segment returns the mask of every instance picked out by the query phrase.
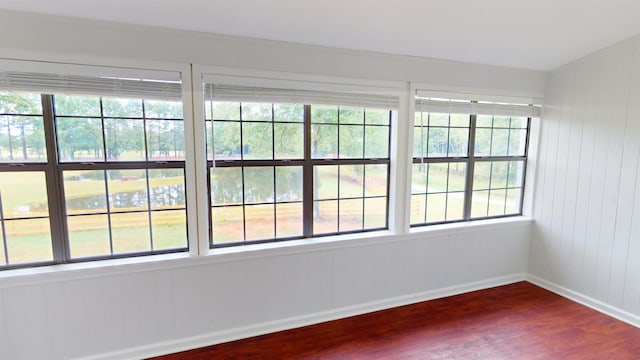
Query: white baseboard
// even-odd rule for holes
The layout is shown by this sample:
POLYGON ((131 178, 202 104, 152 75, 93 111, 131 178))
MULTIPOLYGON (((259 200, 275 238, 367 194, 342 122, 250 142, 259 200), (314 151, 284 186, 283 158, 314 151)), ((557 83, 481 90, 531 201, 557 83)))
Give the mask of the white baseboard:
POLYGON ((529 282, 564 297, 612 317, 627 323, 633 326, 640 328, 640 317, 585 295, 553 283, 530 274, 526 274, 526 280, 529 282))
POLYGON ((463 284, 412 294, 345 307, 317 313, 288 318, 221 331, 133 348, 123 349, 118 351, 98 354, 83 358, 87 360, 138 359, 183 351, 240 339, 319 323, 415 303, 513 283, 527 280, 527 274, 516 274, 463 284))

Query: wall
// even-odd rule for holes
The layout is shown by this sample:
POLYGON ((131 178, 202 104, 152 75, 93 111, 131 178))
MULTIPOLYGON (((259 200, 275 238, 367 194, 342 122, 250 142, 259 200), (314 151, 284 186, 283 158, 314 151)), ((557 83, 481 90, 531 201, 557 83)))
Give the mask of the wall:
MULTIPOLYGON (((416 233, 375 237, 368 235, 354 236, 349 241, 307 240, 290 243, 281 248, 173 259, 144 258, 143 263, 124 264, 128 261, 63 266, 0 274, 0 359, 136 358, 216 343, 223 341, 502 284, 524 279, 528 259, 530 222, 524 218, 439 227, 416 233)), ((35 15, 4 11, 0 15, 0 57, 120 65, 161 67, 165 63, 193 63, 205 65, 380 80, 405 81, 445 90, 489 91, 494 94, 542 97, 545 80, 545 73, 478 65, 299 45, 275 42, 35 15)))
POLYGON ((550 76, 546 95, 544 120, 542 125, 534 208, 535 224, 532 237, 529 269, 534 281, 630 322, 640 326, 640 70, 640 36, 596 53, 554 71, 550 76))

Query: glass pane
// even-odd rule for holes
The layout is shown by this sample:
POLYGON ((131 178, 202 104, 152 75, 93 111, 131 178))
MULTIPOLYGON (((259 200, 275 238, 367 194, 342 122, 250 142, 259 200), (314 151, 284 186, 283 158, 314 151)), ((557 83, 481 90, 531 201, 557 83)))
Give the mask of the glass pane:
POLYGON ((508 180, 507 187, 522 187, 523 178, 524 174, 524 161, 513 161, 509 163, 509 176, 508 180))
POLYGON ((500 188, 505 188, 507 184, 507 178, 508 162, 504 161, 497 161, 492 163, 493 164, 491 172, 491 189, 500 188))
POLYGON ((242 242, 244 239, 243 206, 234 206, 232 207, 220 207, 212 208, 212 236, 213 244, 216 244, 232 242, 242 242))
POLYGON ((340 168, 339 197, 342 198, 363 197, 364 193, 364 183, 363 179, 364 175, 364 165, 341 165, 340 168))
POLYGON ((489 184, 491 172, 491 162, 476 162, 474 167, 473 182, 473 190, 483 190, 489 188, 489 184))
POLYGON ((471 216, 472 218, 479 217, 483 217, 487 216, 487 211, 489 191, 484 190, 482 191, 474 191, 472 197, 472 201, 471 216))
POLYGON ((339 131, 339 158, 362 158, 364 155, 363 141, 364 141, 364 126, 348 125, 341 125, 339 131))
POLYGON ((100 161, 104 160, 103 148, 102 123, 100 119, 62 118, 56 118, 56 129, 60 161, 100 161))
POLYGON ((422 127, 414 127, 413 153, 413 157, 416 158, 424 157, 426 155, 427 139, 426 135, 427 133, 427 129, 422 127))
POLYGON ((348 107, 339 107, 339 124, 363 124, 364 120, 364 108, 348 107))
POLYGON ((469 128, 451 128, 449 131, 449 143, 448 156, 453 157, 466 157, 468 154, 468 144, 469 128))
POLYGON ((508 155, 509 137, 509 129, 494 129, 493 131, 491 149, 491 156, 504 156, 508 155))
POLYGON ((144 210, 148 209, 147 187, 146 174, 145 170, 139 170, 108 170, 107 174, 109 193, 109 206, 112 211, 123 211, 144 210))
POLYGON ((302 236, 303 230, 303 207, 302 203, 289 203, 285 204, 276 204, 276 238, 302 236))
POLYGON ((186 211, 182 210, 177 211, 165 211, 151 212, 151 219, 154 250, 163 250, 170 249, 185 248, 188 246, 187 239, 186 216, 186 211))
POLYGON ((464 217, 464 192, 453 192, 447 194, 447 210, 446 219, 447 221, 458 220, 462 220, 464 217))
POLYGON ((527 128, 527 118, 525 117, 512 117, 510 127, 513 128, 527 128))
POLYGON ((426 219, 425 220, 426 212, 425 214, 426 206, 426 195, 411 195, 410 214, 410 224, 420 224, 425 223, 426 219))
POLYGON ((139 118, 143 118, 142 104, 141 100, 128 99, 110 98, 102 98, 103 106, 103 112, 105 117, 139 118))
POLYGON ((365 130, 365 158, 389 158, 389 128, 381 126, 367 126, 365 130))
POLYGON ((273 159, 273 142, 272 123, 242 123, 242 138, 243 144, 242 151, 244 159, 273 159))
POLYGON ((510 118, 506 116, 494 116, 493 121, 493 127, 496 128, 509 128, 510 126, 510 118))
POLYGON ((365 165, 365 196, 387 196, 387 165, 383 164, 372 164, 370 165, 365 165))
POLYGON ((428 122, 428 113, 421 112, 417 110, 414 114, 414 126, 427 126, 428 122))
POLYGON ((255 203, 274 202, 274 167, 244 167, 244 199, 245 203, 255 203))
POLYGON ((0 172, 0 197, 2 201, 2 207, 4 218, 27 217, 48 216, 48 202, 45 176, 44 172, 0 172))
POLYGON ((304 129, 303 124, 292 124, 274 123, 274 131, 275 159, 300 159, 304 158, 304 129))
POLYGON ((428 164, 413 164, 412 174, 412 178, 411 193, 416 194, 426 193, 427 189, 428 169, 428 164))
POLYGON ((274 104, 274 121, 293 122, 304 122, 304 106, 301 104, 274 104))
POLYGON ((241 204, 243 200, 242 185, 242 169, 233 167, 226 168, 220 167, 215 168, 210 168, 211 199, 212 205, 218 205, 241 204))
POLYGON ((470 115, 466 114, 451 114, 450 117, 450 126, 455 127, 464 127, 468 128, 470 125, 470 115))
POLYGON ((313 230, 314 234, 334 233, 338 231, 338 201, 332 200, 327 201, 314 201, 314 209, 313 230))
POLYGON ((144 161, 146 157, 145 150, 144 125, 142 120, 118 119, 105 119, 104 121, 106 140, 106 147, 107 161, 144 161))
POLYGON ((426 202, 426 212, 427 222, 440 222, 445 221, 446 217, 445 215, 446 201, 447 194, 428 194, 426 202))
POLYGON ((272 121, 272 104, 268 103, 241 103, 242 111, 241 113, 243 121, 272 121))
POLYGON ((147 144, 149 160, 158 160, 162 161, 169 160, 185 160, 184 123, 180 120, 146 120, 146 127, 147 144))
POLYGON ((111 255, 109 235, 109 227, 107 215, 93 215, 91 216, 73 216, 67 217, 67 223, 69 234, 69 245, 72 258, 77 258, 99 256, 111 255))
POLYGON ((148 169, 149 183, 149 189, 150 205, 151 209, 181 209, 185 207, 185 190, 184 173, 183 169, 148 169))
POLYGON ((427 144, 427 157, 443 157, 447 156, 448 142, 448 128, 437 128, 429 127, 428 130, 428 139, 423 143, 427 144))
POLYGON ((464 192, 465 188, 466 180, 466 163, 461 163, 455 162, 453 163, 449 163, 449 168, 448 191, 459 191, 464 192))
POLYGON ((111 214, 112 237, 113 249, 114 254, 137 252, 151 251, 150 233, 149 224, 149 214, 146 212, 141 212, 137 213, 133 213, 111 214))
POLYGON ((205 123, 205 127, 206 135, 205 139, 206 143, 206 148, 207 160, 212 160, 214 159, 213 154, 213 122, 211 121, 206 120, 205 123))
POLYGON ((100 98, 96 96, 86 96, 64 95, 54 95, 55 115, 58 116, 80 116, 97 117, 101 116, 100 102, 100 98))
POLYGON ((274 220, 274 205, 269 204, 267 205, 250 205, 245 207, 246 225, 246 241, 268 239, 272 239, 275 237, 274 220))
POLYGON ((521 193, 521 189, 507 189, 507 200, 505 212, 507 214, 516 214, 520 213, 521 193))
POLYGON ((38 93, 14 92, 10 91, 0 91, 0 113, 7 114, 36 115, 42 115, 42 110, 41 95, 38 93))
POLYGON ((280 202, 285 201, 301 201, 303 198, 303 171, 301 166, 291 167, 281 167, 276 167, 276 201, 280 202))
POLYGON ((428 122, 428 126, 440 126, 445 127, 449 126, 449 114, 439 113, 429 113, 428 122))
POLYGON ((338 107, 334 106, 312 105, 311 108, 311 123, 329 123, 334 124, 338 123, 338 107))
POLYGON ((338 126, 334 125, 312 125, 312 132, 311 137, 312 141, 311 145, 312 149, 312 158, 337 158, 338 150, 338 126))
POLYGON ((481 156, 491 156, 491 135, 492 129, 482 129, 478 128, 476 131, 474 154, 476 157, 481 156))
POLYGON ((240 120, 240 103, 236 102, 228 102, 206 101, 205 103, 206 119, 221 120, 240 120))
POLYGON ((383 109, 365 109, 365 124, 390 125, 390 111, 383 109))
POLYGON ((343 232, 344 231, 361 230, 363 227, 363 199, 351 199, 347 200, 339 200, 339 231, 343 232))
POLYGON ((511 130, 509 136, 508 155, 513 156, 524 156, 525 154, 526 141, 527 129, 518 129, 516 130, 511 130))
POLYGON ((7 263, 5 257, 4 244, 4 240, 3 238, 1 242, 0 240, 0 268, 5 265, 7 265, 7 263))
POLYGON ((15 116, 11 115, 3 116, 0 115, 0 161, 13 162, 46 162, 46 146, 45 142, 43 121, 42 117, 30 116, 15 116))
POLYGON ((16 220, 4 220, 8 256, 10 264, 26 263, 44 261, 49 261, 53 260, 49 219, 46 218, 42 219, 16 220))
POLYGON ((174 101, 152 100, 144 100, 144 110, 146 118, 171 119, 183 119, 183 107, 181 101, 174 101))
POLYGON ((502 215, 504 214, 506 195, 506 189, 499 189, 497 190, 490 190, 489 199, 489 209, 488 216, 498 215, 502 215))
MULTIPOLYGON (((213 146, 215 150, 215 160, 240 159, 241 157, 241 141, 240 122, 230 122, 214 121, 214 131, 213 146)), ((210 138, 206 142, 211 142, 210 138)))
POLYGON ((331 199, 338 199, 338 166, 332 165, 328 166, 313 166, 314 190, 314 200, 331 199))
POLYGON ((106 192, 104 174, 104 170, 97 170, 93 171, 63 171, 64 182, 65 202, 67 214, 87 214, 101 212, 107 212, 106 192))
POLYGON ((476 120, 476 127, 481 127, 488 128, 492 127, 493 119, 493 117, 489 115, 477 115, 476 120))
POLYGON ((448 168, 448 163, 435 163, 431 164, 428 164, 428 193, 446 192, 447 190, 448 182, 447 178, 449 169, 448 168))
POLYGON ((368 198, 364 199, 364 229, 381 228, 386 228, 386 197, 382 198, 368 198))

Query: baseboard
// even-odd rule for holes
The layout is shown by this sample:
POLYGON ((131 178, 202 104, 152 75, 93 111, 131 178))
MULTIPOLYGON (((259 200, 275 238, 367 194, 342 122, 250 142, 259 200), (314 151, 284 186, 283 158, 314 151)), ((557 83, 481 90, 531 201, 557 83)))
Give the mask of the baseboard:
POLYGON ((499 277, 417 293, 335 309, 318 313, 310 314, 221 331, 208 333, 196 336, 111 352, 93 355, 81 359, 104 360, 138 359, 183 351, 254 336, 305 326, 338 319, 420 302, 513 283, 527 280, 527 274, 515 274, 507 276, 499 277))
POLYGON ((612 317, 636 327, 640 328, 640 316, 635 315, 585 295, 561 286, 527 273, 526 280, 531 283, 564 297, 612 317))

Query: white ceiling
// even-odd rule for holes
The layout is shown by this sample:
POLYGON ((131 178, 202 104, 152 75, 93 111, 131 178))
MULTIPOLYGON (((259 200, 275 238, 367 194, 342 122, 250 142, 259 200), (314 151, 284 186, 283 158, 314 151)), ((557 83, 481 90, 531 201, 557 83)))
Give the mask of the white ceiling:
POLYGON ((33 12, 206 32, 361 50, 453 60, 539 70, 550 70, 597 50, 640 33, 640 0, 152 0, 0 0, 0 8, 33 12))

